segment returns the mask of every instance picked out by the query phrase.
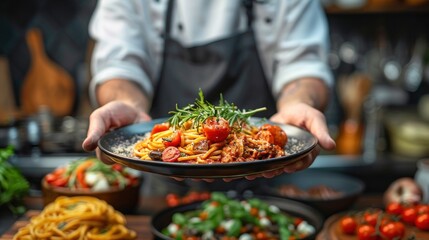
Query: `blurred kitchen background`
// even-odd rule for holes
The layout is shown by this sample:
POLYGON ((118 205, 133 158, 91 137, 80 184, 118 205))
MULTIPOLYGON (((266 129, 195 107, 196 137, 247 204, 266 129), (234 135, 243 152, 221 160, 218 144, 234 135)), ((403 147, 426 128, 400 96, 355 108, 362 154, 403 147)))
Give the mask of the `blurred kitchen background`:
MULTIPOLYGON (((336 78, 331 103, 326 113, 331 133, 336 138, 338 147, 335 152, 325 152, 317 159, 312 168, 332 169, 356 176, 366 181, 366 192, 382 192, 394 179, 404 176, 414 176, 416 169, 416 161, 429 156, 429 27, 429 0, 319 0, 324 4, 330 27, 331 50, 329 56, 329 63, 336 78)), ((15 148, 15 155, 10 161, 37 187, 38 179, 56 167, 89 154, 82 151, 81 143, 86 134, 89 115, 92 109, 88 99, 88 86, 90 79, 89 62, 93 43, 89 37, 87 27, 97 0, 2 0, 0 4, 0 148, 12 144, 15 148), (37 63, 31 64, 37 58, 37 63)))

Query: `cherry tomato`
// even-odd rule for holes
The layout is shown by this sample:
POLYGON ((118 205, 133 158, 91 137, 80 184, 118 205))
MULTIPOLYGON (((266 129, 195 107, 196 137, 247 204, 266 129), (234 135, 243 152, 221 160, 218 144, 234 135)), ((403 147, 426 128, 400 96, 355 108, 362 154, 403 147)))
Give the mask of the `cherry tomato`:
POLYGON ((357 222, 356 221, 353 217, 349 216, 346 216, 342 218, 340 223, 341 225, 341 229, 343 233, 351 235, 354 235, 356 231, 357 226, 357 222))
POLYGON ((177 147, 169 146, 171 147, 167 147, 162 153, 162 160, 168 162, 173 162, 177 161, 177 160, 180 156, 180 152, 177 147))
POLYGON ((386 208, 386 212, 390 214, 397 215, 401 215, 402 211, 403 211, 403 207, 401 203, 395 202, 391 202, 393 203, 389 203, 386 208))
POLYGON ((181 132, 178 130, 172 134, 171 138, 163 138, 163 143, 165 147, 169 147, 172 146, 176 147, 180 145, 181 143, 181 132))
POLYGON ((256 234, 256 240, 263 240, 268 239, 267 234, 264 232, 259 232, 257 233, 256 234))
POLYGON ((359 226, 357 230, 358 239, 361 240, 377 240, 376 230, 375 230, 374 226, 368 224, 364 224, 364 225, 359 226))
POLYGON ((172 207, 175 206, 179 205, 180 203, 180 198, 177 194, 171 193, 169 194, 167 194, 166 199, 167 205, 172 207))
POLYGON ((208 192, 203 192, 201 193, 200 194, 200 200, 206 200, 210 198, 211 194, 208 192))
POLYGON ((423 230, 428 231, 429 229, 429 213, 424 213, 420 215, 415 219, 415 226, 420 229, 423 230))
POLYGON ((423 204, 419 204, 421 205, 418 205, 415 207, 418 215, 426 213, 429 213, 429 205, 423 204))
POLYGON ((53 172, 53 174, 58 176, 61 175, 66 172, 66 168, 64 167, 58 167, 60 168, 56 168, 53 172))
POLYGON ((45 178, 45 179, 47 183, 51 183, 55 181, 58 177, 59 176, 52 174, 54 173, 50 173, 46 175, 45 178))
POLYGON ((299 217, 296 217, 293 222, 294 222, 294 225, 297 226, 303 222, 305 220, 299 217))
POLYGON ((199 238, 195 236, 188 236, 187 235, 186 240, 198 240, 199 238))
POLYGON ((378 219, 380 215, 380 211, 378 210, 375 211, 367 212, 364 213, 364 221, 368 224, 372 226, 376 226, 378 219))
POLYGON ((65 187, 67 185, 68 179, 66 178, 59 178, 57 179, 51 183, 53 186, 60 187, 65 187))
POLYGON ((118 164, 114 164, 111 166, 113 170, 115 170, 119 172, 122 172, 123 170, 123 169, 122 165, 118 164))
POLYGON ((250 210, 250 214, 253 216, 257 217, 259 214, 259 209, 258 209, 254 207, 253 206, 250 210))
POLYGON ((261 128, 261 130, 268 130, 273 136, 274 140, 274 144, 275 144, 283 148, 286 145, 288 138, 286 134, 282 128, 276 125, 266 124, 264 124, 261 128))
POLYGON ((133 176, 128 176, 130 177, 127 177, 129 181, 128 180, 128 185, 131 186, 135 186, 139 183, 139 179, 138 178, 133 176))
POLYGON ((207 118, 204 122, 202 126, 202 129, 205 135, 209 141, 214 142, 221 142, 225 140, 228 136, 231 131, 228 121, 223 118, 211 117, 212 118, 207 118))
POLYGON ((403 223, 399 221, 395 221, 394 224, 395 222, 395 226, 397 230, 397 231, 402 232, 402 236, 405 235, 405 227, 403 223))
POLYGON ((208 212, 206 211, 202 211, 201 213, 200 211, 199 218, 204 221, 205 220, 208 218, 208 212))
POLYGON ((401 215, 402 221, 409 224, 414 225, 414 223, 417 217, 417 210, 413 207, 409 207, 405 209, 404 209, 401 215))
POLYGON ((384 238, 383 239, 393 240, 394 239, 400 239, 404 236, 405 232, 405 228, 402 222, 390 222, 380 226, 380 231, 382 235, 384 238))
POLYGON ((152 127, 151 135, 154 135, 156 133, 168 130, 170 126, 169 123, 162 123, 158 124, 155 124, 153 128, 152 127))

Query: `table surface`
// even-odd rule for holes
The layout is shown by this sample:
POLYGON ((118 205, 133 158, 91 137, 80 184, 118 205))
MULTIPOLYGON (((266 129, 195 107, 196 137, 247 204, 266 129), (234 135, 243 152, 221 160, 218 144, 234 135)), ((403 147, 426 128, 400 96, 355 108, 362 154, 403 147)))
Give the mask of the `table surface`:
MULTIPOLYGON (((127 223, 127 227, 137 232, 138 239, 151 240, 153 237, 150 226, 151 216, 163 209, 167 207, 164 197, 142 197, 140 200, 140 205, 135 214, 130 214, 126 215, 127 223)), ((0 238, 0 240, 12 240, 14 235, 20 227, 25 226, 28 222, 29 218, 39 213, 43 208, 43 200, 39 197, 27 197, 24 202, 29 209, 26 214, 16 220, 8 230, 6 230, 0 238)), ((383 206, 381 194, 367 194, 361 196, 352 207, 354 209, 361 209, 369 207, 381 207, 383 206)))
MULTIPOLYGON (((149 216, 141 215, 126 215, 127 227, 132 230, 136 231, 138 238, 136 239, 149 240, 153 239, 151 232, 150 226, 150 222, 151 218, 149 216)), ((26 226, 29 222, 30 218, 39 214, 41 210, 29 210, 29 211, 17 221, 16 221, 10 229, 0 237, 0 240, 12 240, 16 232, 22 227, 26 226)))

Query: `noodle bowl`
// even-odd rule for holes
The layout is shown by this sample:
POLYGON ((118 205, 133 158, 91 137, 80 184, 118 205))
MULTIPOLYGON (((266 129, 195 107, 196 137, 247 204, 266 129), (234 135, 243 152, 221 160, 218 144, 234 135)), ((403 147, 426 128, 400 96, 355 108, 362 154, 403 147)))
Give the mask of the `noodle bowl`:
POLYGON ((109 239, 119 239, 123 240, 132 239, 136 239, 136 233, 125 226, 126 222, 125 217, 106 202, 93 197, 87 197, 81 196, 79 197, 59 197, 52 203, 46 206, 40 214, 32 218, 29 224, 19 230, 13 239, 15 240, 46 239, 79 239, 86 240, 109 239))

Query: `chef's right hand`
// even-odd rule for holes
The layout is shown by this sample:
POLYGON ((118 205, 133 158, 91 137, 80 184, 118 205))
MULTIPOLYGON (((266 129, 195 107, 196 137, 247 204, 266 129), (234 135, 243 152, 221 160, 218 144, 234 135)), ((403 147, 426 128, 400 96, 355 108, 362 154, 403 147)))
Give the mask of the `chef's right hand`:
POLYGON ((105 157, 97 147, 98 140, 107 132, 116 128, 122 127, 131 124, 151 120, 150 116, 142 110, 120 101, 113 101, 108 103, 97 109, 90 115, 89 126, 86 139, 83 141, 82 146, 85 151, 91 151, 96 150, 97 156, 99 159, 108 164, 112 164, 112 161, 105 157))
POLYGON ((420 188, 415 181, 411 178, 400 178, 395 181, 389 186, 384 195, 384 203, 386 207, 390 203, 394 202, 403 203, 419 203, 422 199, 422 193, 420 188))

